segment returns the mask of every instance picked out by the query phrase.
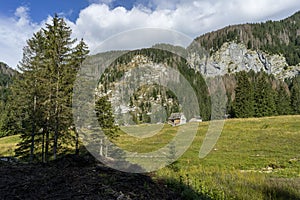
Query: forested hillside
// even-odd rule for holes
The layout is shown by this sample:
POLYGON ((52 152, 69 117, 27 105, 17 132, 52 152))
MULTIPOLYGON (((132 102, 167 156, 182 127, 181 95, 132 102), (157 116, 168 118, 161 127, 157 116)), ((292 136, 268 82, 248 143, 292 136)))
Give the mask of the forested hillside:
POLYGON ((5 120, 6 110, 6 105, 8 101, 8 96, 9 96, 11 92, 10 87, 11 86, 13 82, 14 76, 18 74, 16 71, 8 67, 5 63, 1 62, 0 63, 0 112, 1 110, 0 117, 0 137, 2 137, 8 135, 8 132, 4 130, 1 128, 5 120))
POLYGON ((239 43, 244 43, 248 49, 259 50, 267 52, 273 54, 283 54, 287 61, 289 65, 297 65, 300 61, 300 51, 299 47, 300 43, 300 12, 297 12, 292 16, 286 19, 279 21, 268 21, 263 23, 236 25, 226 27, 220 30, 208 33, 195 39, 195 41, 199 42, 201 46, 205 48, 212 53, 219 49, 223 44, 224 42, 235 41, 239 43))
POLYGON ((300 102, 300 76, 293 77, 284 81, 276 79, 275 77, 264 72, 256 73, 253 71, 247 72, 243 71, 232 75, 226 75, 222 77, 225 85, 228 99, 227 110, 231 117, 239 118, 254 117, 259 117, 281 115, 300 114, 299 110, 300 102))
POLYGON ((1 62, 0 63, 0 80, 1 100, 5 100, 7 95, 6 94, 7 90, 12 83, 13 81, 13 76, 17 74, 18 73, 14 70, 8 67, 5 63, 1 62))
MULTIPOLYGON (((131 69, 140 65, 146 64, 150 66, 151 70, 150 79, 155 80, 166 66, 171 67, 179 71, 182 76, 188 81, 194 90, 198 99, 201 116, 207 121, 210 117, 210 101, 206 84, 204 79, 200 73, 196 72, 187 65, 187 61, 182 57, 170 52, 159 49, 150 48, 140 50, 132 51, 120 57, 105 71, 100 80, 99 93, 106 94, 110 90, 115 89, 116 82, 120 81, 123 76, 131 69)), ((133 85, 130 89, 133 90, 133 96, 129 99, 131 100, 123 105, 129 104, 128 110, 131 110, 130 113, 134 119, 135 123, 149 123, 151 117, 155 120, 151 122, 165 122, 172 112, 181 112, 179 103, 173 91, 167 88, 155 84, 137 88, 133 85), (165 107, 166 117, 163 119, 159 119, 146 113, 153 113, 155 105, 165 107)), ((141 75, 138 79, 146 84, 147 80, 141 75)), ((169 74, 168 76, 173 78, 175 81, 180 79, 175 75, 169 74)), ((176 88, 182 92, 187 88, 176 88)), ((118 95, 113 97, 114 98, 119 99, 118 95)), ((186 113, 190 118, 194 117, 186 113)), ((125 95, 129 91, 124 91, 125 95)), ((158 81, 162 81, 159 78, 158 81)))

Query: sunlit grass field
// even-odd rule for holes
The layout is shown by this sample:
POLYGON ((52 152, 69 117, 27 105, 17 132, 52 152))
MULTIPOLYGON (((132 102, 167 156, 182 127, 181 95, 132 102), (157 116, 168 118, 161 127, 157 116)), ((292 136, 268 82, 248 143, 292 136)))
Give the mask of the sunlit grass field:
POLYGON ((14 151, 16 147, 16 146, 20 140, 20 135, 12 135, 14 136, 3 137, 5 138, 0 138, 0 156, 12 156, 14 155, 14 151))
MULTIPOLYGON (((202 167, 226 169, 245 171, 250 171, 261 170, 269 166, 275 168, 272 173, 283 177, 300 176, 300 116, 281 116, 279 117, 258 118, 246 119, 232 119, 226 120, 221 136, 211 152, 203 159, 199 159, 199 151, 208 128, 210 122, 202 122, 199 127, 197 134, 191 146, 179 160, 182 168, 192 168, 202 166, 202 167)), ((178 128, 166 125, 157 134, 149 138, 137 138, 121 132, 119 137, 114 141, 121 147, 129 151, 140 152, 148 152, 156 150, 168 144, 175 135, 178 128)))
MULTIPOLYGON (((211 152, 203 159, 199 159, 199 151, 204 139, 209 126, 209 122, 204 122, 200 123, 196 136, 187 151, 176 162, 151 174, 157 179, 163 179, 168 186, 182 191, 182 194, 185 199, 197 199, 201 198, 214 199, 300 199, 300 116, 278 116, 276 117, 241 119, 227 119, 219 139, 211 152)), ((150 124, 139 127, 122 127, 118 137, 114 139, 114 143, 128 151, 141 153, 145 153, 157 150, 165 146, 174 138, 179 127, 173 127, 169 125, 148 125, 150 124)), ((19 136, 11 136, 4 138, 0 138, 0 155, 3 156, 13 155, 13 150, 16 144, 19 140, 19 136)))
MULTIPOLYGON (((226 120, 221 136, 211 152, 203 159, 199 159, 199 151, 209 126, 209 122, 202 122, 199 127, 197 134, 191 146, 177 162, 170 166, 159 170, 155 173, 158 178, 163 178, 167 180, 175 180, 169 182, 169 184, 181 182, 189 186, 198 193, 213 199, 300 199, 300 116, 278 116, 276 117, 241 119, 230 119, 226 120)), ((158 149, 169 143, 176 133, 178 127, 172 127, 166 124, 164 129, 158 132, 155 136, 148 138, 136 138, 123 133, 116 139, 116 143, 123 148, 129 151, 140 152, 140 153, 153 151, 158 149)), ((198 198, 187 192, 184 198, 198 198)))

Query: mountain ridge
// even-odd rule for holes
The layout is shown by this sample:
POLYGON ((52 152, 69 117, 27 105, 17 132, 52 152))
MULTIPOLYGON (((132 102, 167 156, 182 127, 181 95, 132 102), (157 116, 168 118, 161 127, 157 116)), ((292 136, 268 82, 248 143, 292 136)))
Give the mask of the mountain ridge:
POLYGON ((16 71, 8 66, 6 63, 0 61, 0 72, 1 74, 5 74, 9 76, 9 77, 13 77, 16 73, 16 71))
POLYGON ((296 12, 295 14, 285 19, 278 21, 268 21, 264 23, 259 23, 231 25, 215 31, 204 34, 198 37, 187 47, 189 54, 188 58, 190 66, 204 75, 213 76, 228 74, 238 72, 243 70, 248 71, 252 69, 257 72, 262 70, 270 74, 274 73, 275 76, 280 79, 290 78, 300 73, 300 12, 296 12))

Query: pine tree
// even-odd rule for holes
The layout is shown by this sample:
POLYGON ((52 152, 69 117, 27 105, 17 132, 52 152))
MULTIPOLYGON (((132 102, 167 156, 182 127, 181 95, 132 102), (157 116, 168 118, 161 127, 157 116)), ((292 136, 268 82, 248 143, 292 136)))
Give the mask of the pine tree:
POLYGON ((235 90, 235 99, 233 103, 233 112, 235 117, 240 118, 245 118, 252 117, 254 113, 254 106, 253 91, 253 87, 246 72, 243 71, 237 74, 237 86, 235 90))
POLYGON ((256 83, 255 91, 254 95, 255 107, 254 105, 255 115, 253 116, 258 117, 271 116, 276 114, 275 97, 275 95, 270 82, 266 73, 262 72, 258 74, 258 79, 256 83))
POLYGON ((293 78, 292 82, 291 91, 291 103, 292 109, 294 114, 300 114, 300 76, 296 76, 298 77, 293 78))
POLYGON ((288 88, 283 85, 285 84, 281 83, 278 90, 276 98, 276 110, 278 115, 286 115, 291 114, 291 103, 290 96, 287 91, 288 91, 288 88))
POLYGON ((17 110, 17 117, 21 122, 22 141, 16 151, 16 155, 29 155, 31 163, 34 158, 35 151, 38 145, 36 142, 38 136, 37 133, 39 129, 43 123, 42 116, 41 118, 42 112, 41 106, 44 96, 43 91, 40 84, 41 80, 39 75, 41 72, 44 65, 43 61, 45 44, 43 38, 43 31, 38 31, 32 38, 27 41, 27 45, 24 50, 23 58, 19 69, 22 73, 18 80, 16 80, 12 88, 14 104, 11 109, 17 110))
POLYGON ((70 118, 64 118, 65 114, 68 113, 68 102, 69 94, 68 85, 71 84, 68 79, 65 79, 69 71, 70 65, 71 64, 72 52, 71 46, 74 44, 75 40, 71 39, 71 29, 66 24, 64 20, 56 15, 53 19, 51 24, 46 24, 46 29, 44 29, 45 35, 47 39, 47 48, 45 51, 49 63, 48 67, 50 72, 49 77, 50 82, 49 83, 51 97, 50 102, 51 107, 50 110, 50 119, 52 127, 51 128, 54 133, 53 156, 55 160, 57 153, 58 143, 58 139, 66 130, 66 128, 70 126, 70 118))
MULTIPOLYGON (((68 85, 72 87, 68 87, 70 96, 69 97, 69 103, 70 107, 69 108, 71 108, 73 92, 73 87, 77 72, 81 67, 89 52, 88 48, 82 38, 81 40, 77 46, 75 48, 72 54, 72 67, 69 73, 66 73, 70 75, 70 77, 66 80, 70 80, 71 83, 73 83, 68 85)), ((79 135, 77 130, 76 129, 74 124, 71 126, 73 127, 73 131, 75 134, 75 154, 78 155, 79 153, 79 135)), ((69 109, 69 114, 71 119, 72 117, 72 111, 73 110, 69 109)))
POLYGON ((103 96, 98 99, 95 104, 96 104, 95 107, 96 114, 99 124, 99 125, 107 136, 112 138, 117 136, 117 131, 118 129, 116 125, 115 126, 115 121, 114 116, 112 112, 112 107, 110 102, 107 96, 103 96))

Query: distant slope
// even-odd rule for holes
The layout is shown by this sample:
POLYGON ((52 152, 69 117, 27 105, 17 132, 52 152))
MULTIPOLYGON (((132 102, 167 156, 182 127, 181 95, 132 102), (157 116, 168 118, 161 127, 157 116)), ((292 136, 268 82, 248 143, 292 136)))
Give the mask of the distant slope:
POLYGON ((17 72, 9 67, 8 65, 2 62, 0 62, 0 88, 3 87, 4 87, 11 83, 12 79, 12 78, 17 72))
POLYGON ((3 130, 3 124, 6 118, 6 114, 9 113, 6 109, 6 106, 9 98, 8 98, 11 92, 10 87, 10 86, 13 82, 13 79, 14 77, 18 72, 8 67, 9 66, 2 62, 0 62, 0 137, 2 137, 8 135, 9 135, 9 131, 5 130, 3 130))
POLYGON ((13 80, 13 75, 14 77, 17 73, 18 72, 14 70, 9 67, 9 66, 2 62, 0 62, 0 108, 4 108, 3 107, 7 99, 7 96, 9 92, 9 86, 12 84, 13 80))
POLYGON ((257 49, 268 52, 274 54, 283 54, 286 58, 289 65, 297 65, 300 61, 300 11, 290 17, 280 21, 267 21, 266 23, 246 24, 230 26, 224 28, 220 30, 208 33, 196 38, 195 41, 199 42, 205 49, 211 51, 215 51, 219 49, 225 42, 234 41, 241 42, 245 44, 248 49, 257 50, 257 49))
POLYGON ((6 64, 0 61, 0 74, 5 74, 11 77, 15 75, 16 73, 16 71, 11 68, 6 64))
MULTIPOLYGON (((210 100, 205 82, 201 74, 197 73, 187 65, 187 61, 183 58, 170 52, 159 49, 150 48, 148 49, 144 49, 132 51, 124 54, 114 61, 109 68, 107 68, 100 79, 98 91, 98 96, 109 95, 113 104, 117 109, 114 114, 117 116, 121 114, 127 113, 134 116, 140 116, 140 118, 134 120, 142 123, 149 122, 150 118, 156 118, 157 122, 163 122, 164 120, 157 116, 152 116, 151 113, 154 109, 154 107, 165 107, 166 117, 167 117, 173 112, 179 112, 178 108, 179 106, 177 100, 172 92, 166 88, 155 85, 146 85, 146 87, 135 88, 134 86, 124 89, 122 85, 124 85, 124 78, 132 76, 130 70, 143 65, 149 66, 152 69, 150 73, 146 72, 141 73, 137 79, 146 84, 147 82, 147 77, 153 80, 159 79, 160 74, 164 74, 164 69, 166 65, 177 70, 190 84, 195 91, 199 104, 200 113, 204 120, 208 120, 210 116, 210 100), (128 99, 129 102, 122 102, 125 94, 128 94, 133 93, 133 98, 128 99), (118 87, 123 88, 124 92, 120 93, 118 87), (115 93, 111 93, 111 91, 116 91, 115 93), (114 102, 119 104, 115 105, 114 102)), ((186 88, 178 88, 181 86, 178 75, 170 74, 167 77, 173 77, 173 81, 178 84, 177 90, 186 90, 186 88)), ((100 54, 90 58, 98 62, 101 56, 100 54)), ((185 113, 188 118, 192 118, 194 114, 185 113)))
POLYGON ((203 75, 214 76, 252 70, 256 72, 263 71, 272 74, 281 79, 292 77, 300 73, 300 12, 296 12, 293 16, 280 21, 268 21, 264 23, 248 24, 229 26, 222 29, 205 34, 196 38, 192 44, 187 48, 189 52, 189 63, 196 71, 200 71, 203 75))

